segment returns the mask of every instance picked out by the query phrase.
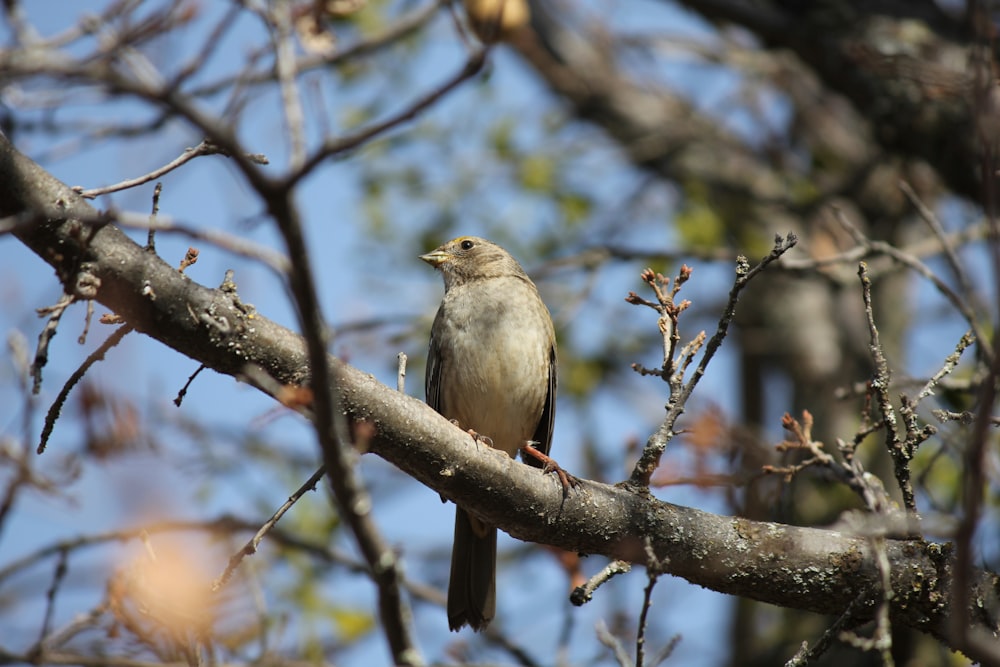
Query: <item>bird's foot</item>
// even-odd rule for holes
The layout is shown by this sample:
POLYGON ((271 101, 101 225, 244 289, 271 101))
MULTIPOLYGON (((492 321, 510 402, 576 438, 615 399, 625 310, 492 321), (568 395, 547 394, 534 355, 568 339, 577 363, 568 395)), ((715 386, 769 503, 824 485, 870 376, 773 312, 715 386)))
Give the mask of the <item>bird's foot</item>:
POLYGON ((543 473, 553 472, 558 476, 563 488, 564 496, 567 495, 570 489, 578 487, 581 484, 579 479, 565 471, 555 460, 536 448, 534 441, 528 441, 520 448, 523 454, 529 456, 542 463, 542 467, 543 473))
POLYGON ((468 429, 467 433, 473 438, 477 445, 481 442, 487 446, 493 449, 493 442, 491 438, 487 436, 481 434, 472 429, 468 429))

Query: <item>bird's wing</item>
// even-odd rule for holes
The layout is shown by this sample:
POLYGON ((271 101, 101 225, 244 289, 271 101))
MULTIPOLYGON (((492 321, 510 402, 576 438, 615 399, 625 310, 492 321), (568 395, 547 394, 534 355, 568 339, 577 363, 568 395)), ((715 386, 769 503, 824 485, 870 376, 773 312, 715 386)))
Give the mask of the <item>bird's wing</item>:
POLYGON ((547 455, 550 449, 553 432, 557 387, 557 367, 555 346, 551 346, 549 352, 548 384, 547 393, 543 406, 543 410, 534 434, 533 439, 537 444, 535 448, 547 455))
MULTIPOLYGON (((441 353, 439 344, 432 332, 430 340, 425 375, 425 397, 426 403, 436 411, 441 412, 441 404, 440 400, 441 394, 441 353)), ((440 317, 440 310, 437 317, 440 317)))

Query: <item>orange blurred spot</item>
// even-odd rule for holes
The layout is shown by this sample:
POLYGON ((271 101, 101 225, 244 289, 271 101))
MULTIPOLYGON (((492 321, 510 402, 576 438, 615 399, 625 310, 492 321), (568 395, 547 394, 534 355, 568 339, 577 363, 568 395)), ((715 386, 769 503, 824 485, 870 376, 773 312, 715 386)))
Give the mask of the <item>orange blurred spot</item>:
POLYGON ((147 555, 124 567, 110 580, 108 586, 109 606, 119 624, 134 635, 147 642, 183 642, 210 635, 214 621, 214 600, 211 590, 211 581, 186 552, 176 548, 154 551, 150 548, 147 555))

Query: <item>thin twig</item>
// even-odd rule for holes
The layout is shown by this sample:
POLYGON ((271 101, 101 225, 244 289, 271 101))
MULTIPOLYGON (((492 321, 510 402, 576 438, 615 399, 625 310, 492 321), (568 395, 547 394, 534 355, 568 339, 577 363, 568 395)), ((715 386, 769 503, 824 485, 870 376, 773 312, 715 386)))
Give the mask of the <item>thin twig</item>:
POLYGON ((77 186, 73 188, 85 198, 92 199, 98 196, 124 190, 144 184, 157 179, 196 158, 201 156, 221 154, 225 156, 226 152, 206 139, 193 148, 186 148, 184 152, 172 161, 144 175, 114 184, 97 188, 87 189, 77 186))
POLYGON ((796 245, 798 239, 792 232, 783 239, 777 235, 771 252, 752 268, 746 258, 741 256, 737 260, 736 272, 737 276, 731 289, 725 309, 719 321, 716 332, 708 342, 702 357, 687 383, 677 391, 672 390, 667 406, 667 415, 656 432, 649 437, 643 451, 630 476, 630 483, 642 486, 648 486, 651 475, 658 465, 663 452, 674 434, 673 428, 677 420, 684 411, 687 401, 728 333, 728 329, 734 318, 739 297, 745 287, 752 279, 796 245))
POLYGON ((596 636, 600 642, 611 650, 617 662, 620 667, 634 667, 634 664, 621 641, 611 633, 603 621, 598 621, 595 627, 596 636))
POLYGON ((487 627, 485 633, 485 638, 492 644, 498 647, 513 657, 517 664, 523 667, 543 667, 543 664, 549 663, 541 663, 532 656, 524 646, 518 644, 509 636, 497 628, 496 623, 487 627))
POLYGON ((575 588, 570 596, 571 603, 576 606, 581 606, 591 600, 594 592, 602 585, 617 575, 626 573, 631 571, 631 564, 625 561, 615 559, 607 564, 604 568, 581 585, 575 588))
POLYGON ((653 591, 659 578, 658 572, 647 568, 647 583, 644 589, 643 596, 643 602, 641 607, 636 636, 636 652, 635 667, 643 667, 645 655, 646 632, 648 625, 648 614, 652 604, 651 600, 653 591))
POLYGON ((82 218, 81 222, 93 225, 112 223, 124 228, 174 233, 211 244, 236 255, 260 262, 282 276, 285 275, 291 263, 287 256, 273 250, 265 245, 255 243, 243 237, 211 229, 202 229, 197 226, 176 221, 168 216, 158 216, 155 220, 138 213, 114 210, 99 214, 90 219, 82 218))
POLYGON ((403 352, 399 352, 397 356, 397 390, 401 393, 405 393, 406 368, 407 364, 407 355, 403 352))
POLYGON ((162 192, 162 182, 157 182, 154 188, 152 199, 150 219, 149 217, 150 226, 147 235, 146 251, 155 254, 156 251, 155 246, 155 222, 159 212, 159 205, 162 192))
POLYGON ((40 390, 42 381, 42 371, 48 360, 48 351, 51 340, 57 333, 59 322, 67 307, 76 300, 72 294, 64 293, 56 304, 45 308, 41 308, 37 311, 40 316, 49 315, 49 318, 39 335, 34 361, 31 367, 31 372, 33 379, 32 393, 38 394, 40 390))
POLYGON ((176 407, 180 407, 187 392, 194 380, 206 367, 204 364, 200 364, 198 368, 190 375, 185 383, 179 391, 173 402, 176 407))
POLYGON ((933 394, 933 389, 938 386, 941 380, 952 372, 957 366, 964 351, 976 341, 970 330, 963 334, 952 353, 946 358, 944 363, 940 369, 926 382, 914 400, 918 402, 933 394))
MULTIPOLYGON (((797 420, 786 412, 782 419, 782 427, 792 436, 775 446, 778 451, 799 450, 809 451, 811 457, 798 463, 784 466, 766 465, 762 467, 763 473, 783 475, 786 482, 790 481, 793 476, 809 467, 821 466, 828 470, 858 494, 872 513, 881 515, 890 510, 892 504, 884 487, 878 478, 866 472, 860 460, 852 456, 845 456, 845 461, 839 461, 823 449, 823 443, 813 440, 812 435, 813 417, 808 411, 803 411, 802 421, 797 420)), ((846 445, 843 441, 837 441, 840 448, 844 453, 846 445)))
POLYGON ((239 15, 243 8, 242 3, 234 3, 230 8, 218 21, 213 29, 205 37, 201 49, 192 53, 187 63, 181 67, 170 83, 171 88, 180 89, 185 82, 199 72, 204 72, 206 65, 214 54, 225 41, 225 33, 237 25, 239 15))
POLYGON ((873 651, 878 652, 882 663, 885 667, 894 667, 894 660, 892 654, 892 637, 890 615, 891 601, 894 595, 891 585, 891 577, 890 566, 885 546, 885 540, 883 536, 869 538, 870 544, 880 578, 880 588, 882 593, 875 611, 875 629, 871 638, 865 638, 846 630, 839 633, 838 638, 849 645, 864 651, 873 651))
MULTIPOLYGON (((435 0, 405 15, 381 32, 361 41, 331 53, 307 55, 296 63, 296 69, 300 74, 319 69, 326 69, 333 65, 353 60, 361 56, 373 53, 411 34, 433 18, 443 4, 450 4, 443 0, 435 0)), ((255 72, 242 72, 238 75, 227 77, 191 90, 189 95, 200 98, 213 96, 236 87, 256 86, 275 82, 275 72, 273 66, 266 66, 255 72)), ((269 49, 260 49, 245 57, 248 62, 263 60, 272 55, 269 49)))
MULTIPOLYGON (((887 256, 916 272, 929 281, 962 316, 970 326, 977 339, 981 341, 990 340, 986 336, 972 307, 929 267, 914 255, 904 252, 887 242, 868 239, 846 216, 840 208, 834 209, 836 219, 846 231, 852 235, 860 246, 887 256)), ((993 352, 988 346, 979 345, 977 351, 987 363, 992 363, 993 352)))
POLYGON ((290 168, 295 171, 301 167, 305 159, 306 146, 305 141, 304 116, 296 79, 298 69, 296 64, 292 24, 293 2, 270 3, 271 10, 267 14, 265 22, 271 31, 275 60, 275 67, 280 89, 283 109, 291 147, 290 168))
POLYGON ((415 100, 409 106, 381 121, 360 129, 341 138, 328 140, 315 152, 307 157, 299 169, 292 170, 285 182, 286 187, 293 187, 316 167, 329 158, 354 149, 393 128, 415 118, 418 114, 431 106, 462 83, 479 73, 485 63, 488 50, 483 47, 470 54, 464 66, 450 78, 436 88, 415 100))
POLYGON ((118 345, 125 335, 133 331, 133 326, 125 324, 116 330, 95 350, 85 360, 74 372, 64 384, 55 400, 48 410, 36 451, 39 455, 44 453, 49 439, 63 407, 73 387, 80 381, 91 366, 105 358, 106 352, 118 345))
POLYGON ((882 418, 885 424, 886 447, 893 462, 895 477, 902 493, 904 506, 907 512, 916 512, 915 496, 910 479, 909 464, 913 454, 900 439, 895 409, 892 404, 889 395, 889 388, 891 384, 891 372, 883 351, 874 315, 871 294, 871 282, 865 262, 860 262, 858 272, 862 287, 862 294, 870 337, 869 352, 876 370, 871 385, 877 399, 882 418))
POLYGON ((656 667, 668 659, 681 641, 682 637, 680 634, 674 634, 663 647, 654 657, 649 663, 649 667, 656 667))
POLYGON ((231 556, 223 573, 212 582, 211 591, 216 592, 226 584, 246 557, 255 554, 260 543, 288 510, 302 497, 309 491, 315 491, 318 484, 326 472, 326 468, 322 466, 286 500, 259 529, 253 536, 238 552, 231 556))
MULTIPOLYGON (((937 410, 933 410, 932 413, 940 422, 956 421, 965 427, 974 424, 978 417, 977 413, 970 411, 957 412, 941 409, 937 410)), ((988 424, 993 427, 1000 427, 1000 417, 994 416, 988 417, 988 424)))
POLYGON ((50 630, 55 610, 55 604, 59 588, 64 580, 68 570, 68 551, 64 550, 59 553, 53 575, 52 582, 46 593, 46 606, 45 613, 37 644, 40 649, 50 630))
POLYGON ((842 631, 847 627, 857 622, 857 615, 861 608, 869 603, 870 598, 867 592, 861 592, 848 606, 844 611, 824 633, 811 648, 804 641, 799 650, 789 661, 785 663, 785 667, 804 667, 818 658, 829 649, 840 636, 842 631))
POLYGON ((973 302, 974 310, 983 311, 976 297, 976 292, 956 252, 953 244, 949 239, 942 223, 934 213, 920 198, 907 181, 903 180, 899 184, 900 189, 910 202, 941 244, 941 249, 950 268, 958 282, 961 293, 967 295, 973 302))

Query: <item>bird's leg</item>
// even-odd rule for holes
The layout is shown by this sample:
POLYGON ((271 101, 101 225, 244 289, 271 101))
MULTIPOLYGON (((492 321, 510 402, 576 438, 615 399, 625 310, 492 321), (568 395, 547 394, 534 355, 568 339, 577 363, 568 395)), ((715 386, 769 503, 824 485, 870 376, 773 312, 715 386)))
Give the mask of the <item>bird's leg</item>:
MULTIPOLYGON (((495 447, 490 437, 483 435, 472 429, 467 429, 466 431, 473 439, 477 445, 481 442, 491 448, 495 447)), ((450 422, 457 427, 461 428, 460 422, 456 419, 449 419, 450 422)))
POLYGON ((474 440, 477 445, 481 442, 487 446, 493 449, 493 442, 491 438, 487 436, 481 434, 472 429, 468 429, 467 432, 474 440))
POLYGON ((522 453, 535 459, 543 464, 543 473, 555 472, 559 478, 563 488, 564 495, 566 495, 570 489, 579 486, 580 482, 579 479, 565 471, 555 460, 539 450, 534 445, 538 443, 531 441, 526 441, 521 448, 522 453))
MULTIPOLYGON (((482 443, 491 449, 493 449, 493 439, 487 435, 483 435, 482 433, 478 433, 473 429, 469 428, 466 432, 470 435, 477 445, 481 442, 482 443)), ((455 422, 456 427, 459 422, 455 422)))

